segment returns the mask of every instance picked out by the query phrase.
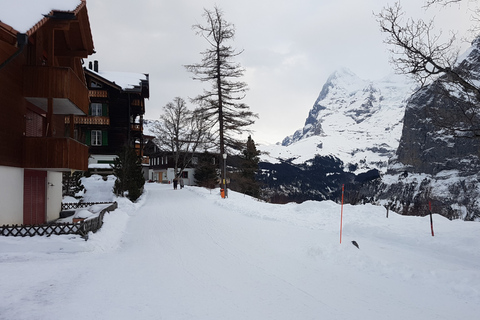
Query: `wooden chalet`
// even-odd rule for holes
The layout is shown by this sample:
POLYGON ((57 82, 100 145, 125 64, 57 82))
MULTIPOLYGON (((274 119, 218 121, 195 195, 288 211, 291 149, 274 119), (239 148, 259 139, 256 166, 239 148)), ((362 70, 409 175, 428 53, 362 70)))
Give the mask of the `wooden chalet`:
MULTIPOLYGON (((149 165, 148 180, 161 183, 172 183, 175 176, 175 163, 174 156, 171 152, 163 150, 157 146, 153 140, 149 140, 146 144, 144 150, 144 155, 149 158, 149 165)), ((181 178, 185 185, 191 186, 196 184, 194 176, 197 165, 201 154, 198 152, 198 156, 194 156, 191 161, 182 172, 181 178)), ((211 158, 212 164, 218 163, 217 154, 211 154, 211 158)), ((179 166, 183 166, 183 164, 179 162, 179 166)))
MULTIPOLYGON (((65 130, 65 119, 87 114, 89 110, 89 96, 82 64, 83 59, 94 53, 94 47, 86 4, 85 0, 67 1, 56 10, 52 10, 47 0, 30 0, 33 6, 27 8, 24 0, 18 3, 18 10, 5 10, 5 6, 0 12, 0 111, 2 115, 0 119, 0 202, 3 206, 0 210, 0 224, 41 224, 57 218, 61 209, 62 191, 62 172, 76 170, 87 170, 88 160, 88 147, 83 143, 75 139, 75 126, 65 130), (36 10, 42 6, 36 21, 25 21, 24 10, 36 10)), ((13 3, 6 7, 10 9, 17 4, 13 3)))
POLYGON ((139 156, 141 157, 144 145, 143 130, 143 116, 145 112, 145 99, 149 97, 149 74, 114 72, 107 72, 99 70, 99 61, 88 62, 88 67, 84 69, 90 100, 87 116, 75 116, 72 122, 68 118, 66 124, 68 128, 74 122, 78 139, 88 145, 90 155, 89 166, 92 171, 110 170, 110 165, 123 147, 127 145, 136 149, 139 156))

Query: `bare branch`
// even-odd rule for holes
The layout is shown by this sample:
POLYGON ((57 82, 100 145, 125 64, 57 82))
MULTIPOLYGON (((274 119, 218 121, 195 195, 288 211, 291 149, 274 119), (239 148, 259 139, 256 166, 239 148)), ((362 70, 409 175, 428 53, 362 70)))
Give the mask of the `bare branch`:
POLYGON ((207 127, 205 121, 200 117, 198 112, 189 110, 184 99, 177 97, 173 101, 168 103, 163 109, 163 113, 160 118, 160 121, 155 128, 156 140, 157 144, 161 150, 172 153, 175 165, 175 169, 176 179, 190 163, 196 152, 200 147, 205 146, 208 142, 210 128, 207 127))
MULTIPOLYGON (((380 26, 380 30, 387 35, 385 42, 389 47, 391 54, 391 62, 394 69, 399 73, 410 75, 414 79, 423 87, 428 86, 435 89, 436 94, 446 103, 448 103, 450 109, 446 111, 436 108, 431 109, 433 118, 438 126, 445 128, 451 132, 465 136, 464 132, 469 131, 471 136, 480 136, 480 118, 479 114, 480 96, 480 91, 478 75, 474 73, 466 62, 458 63, 458 50, 455 44, 457 39, 454 33, 445 41, 441 42, 441 33, 435 33, 433 20, 426 22, 422 20, 407 19, 399 3, 385 7, 381 13, 376 15, 380 26)), ((461 1, 453 0, 428 0, 426 5, 440 4, 444 5, 461 1)))
POLYGON ((184 66, 193 75, 192 79, 211 84, 211 88, 191 100, 198 105, 204 120, 208 122, 209 127, 216 131, 219 139, 218 143, 220 154, 226 153, 226 147, 235 145, 235 135, 247 131, 246 127, 254 123, 252 119, 257 116, 253 113, 248 111, 249 107, 240 102, 245 96, 247 89, 247 83, 237 80, 244 75, 245 70, 240 64, 232 61, 244 51, 237 51, 227 43, 235 37, 235 26, 224 19, 222 10, 215 6, 213 10, 204 10, 205 25, 197 24, 193 26, 198 35, 206 39, 208 46, 206 50, 202 52, 202 62, 184 66))
POLYGON ((435 4, 439 4, 445 6, 454 3, 458 3, 465 0, 426 0, 426 7, 429 7, 435 4))

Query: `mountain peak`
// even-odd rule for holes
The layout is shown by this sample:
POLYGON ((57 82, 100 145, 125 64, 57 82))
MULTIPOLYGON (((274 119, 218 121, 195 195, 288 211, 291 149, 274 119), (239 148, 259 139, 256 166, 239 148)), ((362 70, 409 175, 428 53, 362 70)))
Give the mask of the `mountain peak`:
POLYGON ((349 69, 345 67, 341 67, 333 72, 330 76, 327 81, 335 79, 337 79, 346 78, 344 79, 351 78, 358 79, 358 76, 353 72, 349 69))
POLYGON ((379 163, 384 166, 389 157, 393 155, 397 147, 401 134, 403 116, 407 99, 411 93, 411 82, 397 76, 389 76, 377 81, 363 80, 347 68, 340 68, 329 76, 307 117, 303 128, 298 130, 292 135, 285 138, 282 143, 283 146, 290 146, 308 138, 315 137, 321 147, 315 150, 316 154, 325 155, 333 155, 341 159, 346 163, 356 163, 363 162, 367 169, 368 162, 379 163), (368 156, 369 160, 365 161, 368 156))

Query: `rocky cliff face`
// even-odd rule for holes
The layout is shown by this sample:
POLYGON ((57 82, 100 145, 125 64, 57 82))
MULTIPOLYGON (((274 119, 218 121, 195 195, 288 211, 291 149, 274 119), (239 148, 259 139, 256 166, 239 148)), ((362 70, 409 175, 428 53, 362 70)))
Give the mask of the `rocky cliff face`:
MULTIPOLYGON (((480 219, 480 173, 480 139, 475 131, 478 127, 478 105, 471 104, 478 99, 448 82, 448 78, 443 77, 413 95, 406 108, 401 139, 395 157, 391 159, 387 172, 378 188, 376 197, 379 202, 403 214, 420 215, 427 214, 430 202, 433 211, 452 219, 459 218, 467 220, 480 219)), ((480 41, 476 41, 456 69, 457 73, 467 74, 471 83, 480 84, 480 41)))

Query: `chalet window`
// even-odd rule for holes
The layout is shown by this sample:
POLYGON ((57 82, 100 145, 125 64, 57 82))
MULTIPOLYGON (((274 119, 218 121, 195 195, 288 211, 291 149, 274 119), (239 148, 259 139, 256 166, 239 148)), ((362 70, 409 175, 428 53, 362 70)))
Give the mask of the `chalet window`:
POLYGON ((92 130, 91 133, 91 145, 94 146, 101 146, 102 144, 102 131, 100 130, 92 130))
POLYGON ((188 179, 188 172, 187 171, 183 171, 182 174, 182 178, 187 179, 188 179))
POLYGON ((102 116, 102 104, 100 103, 91 103, 91 115, 94 116, 102 116))
POLYGON ((86 140, 85 138, 86 144, 87 144, 91 146, 108 146, 108 131, 106 130, 92 130, 86 132, 86 140))
POLYGON ((89 115, 94 116, 108 116, 108 104, 96 103, 92 103, 91 102, 90 107, 89 115))

